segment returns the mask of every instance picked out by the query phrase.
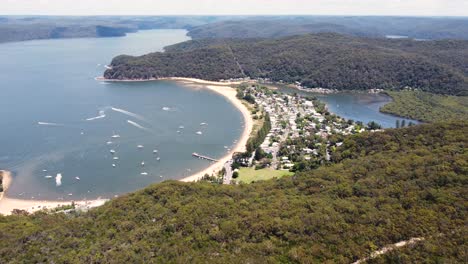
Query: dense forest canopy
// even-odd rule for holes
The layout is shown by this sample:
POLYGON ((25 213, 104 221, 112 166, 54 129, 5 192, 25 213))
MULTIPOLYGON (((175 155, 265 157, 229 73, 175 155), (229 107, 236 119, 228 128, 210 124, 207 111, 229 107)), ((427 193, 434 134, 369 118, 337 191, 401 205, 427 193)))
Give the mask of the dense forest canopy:
POLYGON ((272 38, 313 33, 329 32, 356 36, 375 37, 385 37, 389 35, 405 36, 418 39, 468 39, 468 18, 446 18, 400 17, 338 16, 75 16, 71 17, 57 16, 0 16, 0 42, 19 41, 38 39, 90 37, 123 36, 129 32, 148 29, 187 29, 191 37, 195 39, 210 38, 250 38, 255 37, 272 38), (97 26, 108 27, 118 31, 113 34, 101 34, 95 30, 97 26))
POLYGON ((409 87, 435 93, 457 95, 466 95, 468 90, 468 41, 455 40, 431 41, 397 40, 362 38, 326 33, 320 34, 296 36, 277 39, 235 39, 195 40, 167 47, 165 53, 153 53, 139 57, 123 56, 116 57, 111 64, 113 69, 105 71, 105 77, 111 79, 142 79, 166 77, 190 77, 213 80, 247 77, 254 78, 268 78, 275 81, 298 82, 307 87, 317 87, 344 90, 391 89, 399 90, 409 87))
POLYGON ((124 36, 130 32, 135 32, 139 30, 154 29, 188 29, 202 24, 214 22, 224 19, 229 19, 229 17, 209 17, 187 16, 162 16, 158 17, 150 16, 95 16, 77 17, 73 16, 69 17, 55 16, 6 16, 0 18, 0 43, 5 42, 41 39, 72 38, 89 37, 111 37, 124 36))
POLYGON ((380 112, 388 113, 425 122, 432 122, 452 120, 468 120, 468 96, 452 96, 432 94, 419 91, 401 91, 399 92, 390 91, 385 92, 392 97, 393 101, 380 108, 380 112))
POLYGON ((402 17, 356 16, 279 16, 275 17, 255 17, 240 19, 234 19, 205 24, 191 28, 189 34, 193 39, 216 38, 252 38, 256 37, 267 38, 275 38, 294 35, 329 32, 358 36, 373 37, 384 37, 389 36, 406 37, 418 39, 463 39, 468 40, 468 18, 402 17))
POLYGON ((465 121, 422 125, 401 129, 389 129, 384 132, 366 133, 348 137, 332 155, 334 164, 309 171, 298 172, 295 176, 238 186, 203 183, 186 183, 171 181, 153 185, 135 193, 125 195, 87 213, 65 214, 45 214, 0 216, 0 258, 5 263, 39 262, 52 263, 113 263, 117 262, 166 263, 279 263, 351 263, 384 246, 415 237, 425 237, 423 244, 397 251, 374 261, 380 263, 388 259, 402 259, 410 263, 463 263, 468 249, 464 239, 467 235, 468 162, 468 126, 465 121))

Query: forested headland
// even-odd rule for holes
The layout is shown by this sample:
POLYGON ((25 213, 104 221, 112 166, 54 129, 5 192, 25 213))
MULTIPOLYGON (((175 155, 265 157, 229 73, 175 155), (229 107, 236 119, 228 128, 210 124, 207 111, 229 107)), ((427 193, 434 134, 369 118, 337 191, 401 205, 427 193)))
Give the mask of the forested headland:
POLYGON ((206 23, 229 18, 227 17, 211 17, 189 16, 162 16, 158 17, 150 16, 0 16, 0 43, 18 41, 42 39, 80 38, 89 37, 120 37, 124 36, 128 33, 140 30, 153 29, 186 29, 206 23))
POLYGON ((394 129, 373 133, 368 132, 347 137, 332 155, 332 164, 308 171, 298 171, 295 175, 274 180, 238 185, 221 185, 206 183, 186 183, 171 181, 153 185, 137 192, 122 196, 86 213, 56 214, 39 213, 27 215, 20 212, 8 217, 0 216, 0 259, 5 263, 37 262, 50 263, 113 263, 117 262, 166 263, 198 263, 202 262, 219 263, 312 263, 350 263, 364 257, 384 246, 415 237, 425 237, 424 242, 394 251, 373 261, 380 263, 391 260, 402 260, 408 263, 463 263, 466 259, 468 181, 467 122, 451 122, 420 125, 401 129, 394 129))
POLYGON ((390 91, 385 92, 392 97, 393 101, 380 108, 380 112, 388 113, 404 117, 418 120, 426 122, 432 122, 452 120, 468 120, 468 96, 454 96, 440 95, 422 92, 423 91, 402 91, 400 92, 390 91))
POLYGON ((375 89, 398 90, 410 88, 438 94, 461 95, 468 95, 468 41, 454 40, 430 41, 397 40, 362 38, 326 33, 321 34, 297 36, 275 39, 231 39, 195 40, 168 47, 164 53, 158 52, 136 57, 122 55, 114 58, 111 64, 112 68, 105 72, 104 77, 110 79, 145 79, 167 77, 186 77, 215 80, 249 77, 253 79, 263 78, 278 82, 294 83, 299 82, 303 86, 311 88, 317 87, 341 90, 362 90, 375 89))

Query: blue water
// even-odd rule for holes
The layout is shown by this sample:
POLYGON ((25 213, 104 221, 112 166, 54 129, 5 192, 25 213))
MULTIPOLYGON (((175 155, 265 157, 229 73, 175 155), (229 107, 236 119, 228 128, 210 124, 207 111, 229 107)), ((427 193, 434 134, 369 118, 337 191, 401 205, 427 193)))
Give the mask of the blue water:
POLYGON ((193 158, 190 153, 197 152, 217 158, 224 156, 226 152, 225 146, 233 146, 235 140, 240 138, 242 118, 240 112, 223 97, 208 90, 188 87, 178 83, 165 81, 138 83, 100 83, 93 78, 101 75, 114 56, 121 54, 139 55, 160 50, 165 46, 187 40, 186 30, 150 30, 137 33, 121 38, 101 38, 46 40, 0 44, 0 87, 1 91, 0 120, 0 168, 13 171, 13 182, 8 191, 9 196, 28 199, 90 199, 98 197, 108 197, 136 190, 153 183, 169 179, 180 179, 208 166, 209 162, 193 158), (56 186, 55 176, 58 172, 63 175, 61 186, 56 186), (138 115, 128 115, 115 111, 111 107, 129 111, 138 115), (87 121, 87 119, 104 114, 104 118, 87 121), (131 125, 128 121, 135 122, 144 129, 131 125), (57 125, 41 125, 37 122, 52 123, 57 125), (121 138, 110 138, 115 132, 121 138), (110 154, 111 149, 116 151, 115 155, 110 154), (154 149, 158 150, 158 154, 153 154, 154 149), (143 144, 142 150, 136 147, 143 144), (143 160, 146 166, 140 166, 143 160), (199 136, 196 131, 203 131, 199 136), (114 155, 120 160, 113 160, 114 155), (45 175, 52 175, 48 180, 45 175))
POLYGON ((327 105, 327 107, 330 112, 349 120, 360 121, 366 124, 372 121, 376 122, 384 128, 395 128, 397 119, 400 121, 405 120, 406 124, 413 123, 419 125, 420 121, 400 117, 383 113, 379 111, 380 107, 392 101, 391 97, 384 94, 375 94, 359 92, 344 92, 329 94, 320 94, 303 91, 286 87, 281 87, 279 90, 286 93, 296 93, 308 96, 315 96, 327 105))
POLYGON ((357 93, 350 92, 346 93, 342 93, 323 95, 316 95, 319 99, 326 103, 329 111, 345 118, 363 122, 365 124, 371 121, 374 121, 386 128, 392 128, 396 126, 396 120, 400 121, 405 120, 406 124, 410 123, 419 124, 419 121, 395 116, 393 115, 383 113, 379 111, 380 107, 392 101, 391 97, 383 94, 379 94, 357 93))

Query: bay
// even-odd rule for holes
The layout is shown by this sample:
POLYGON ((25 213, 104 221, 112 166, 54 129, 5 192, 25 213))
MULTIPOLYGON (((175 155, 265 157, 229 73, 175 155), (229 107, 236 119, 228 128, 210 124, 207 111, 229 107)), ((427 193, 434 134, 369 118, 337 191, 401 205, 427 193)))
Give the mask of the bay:
POLYGON ((149 30, 130 34, 126 37, 45 40, 0 44, 0 92, 1 96, 0 117, 0 168, 13 171, 13 182, 6 194, 10 197, 29 199, 93 199, 99 197, 110 197, 142 188, 150 184, 169 179, 181 179, 209 166, 209 162, 193 158, 190 153, 196 152, 217 158, 226 155, 225 146, 232 147, 241 134, 243 121, 240 112, 223 97, 208 90, 188 87, 176 82, 164 81, 132 83, 105 83, 94 80, 96 76, 101 76, 113 57, 120 54, 139 55, 162 50, 164 46, 188 40, 185 30, 149 30), (63 176, 58 187, 55 178, 59 172, 63 176))

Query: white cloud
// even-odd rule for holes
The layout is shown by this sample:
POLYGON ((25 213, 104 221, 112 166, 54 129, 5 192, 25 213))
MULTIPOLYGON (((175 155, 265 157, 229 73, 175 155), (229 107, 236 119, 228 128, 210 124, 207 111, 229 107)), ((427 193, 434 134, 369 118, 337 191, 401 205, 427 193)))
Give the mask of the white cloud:
POLYGON ((0 0, 0 14, 31 14, 54 15, 156 15, 189 14, 199 15, 210 14, 241 14, 258 15, 273 14, 307 14, 330 15, 407 15, 430 16, 468 16, 468 0, 0 0))

